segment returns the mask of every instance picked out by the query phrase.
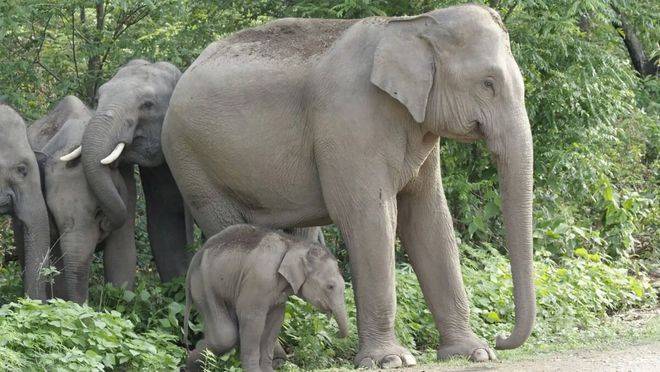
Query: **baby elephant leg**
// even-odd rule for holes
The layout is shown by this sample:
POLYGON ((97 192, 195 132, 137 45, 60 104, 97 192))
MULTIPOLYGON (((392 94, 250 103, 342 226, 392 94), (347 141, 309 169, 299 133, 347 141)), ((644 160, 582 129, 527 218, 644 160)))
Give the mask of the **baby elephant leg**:
POLYGON ((284 317, 285 309, 285 303, 272 308, 267 317, 264 331, 260 345, 260 362, 261 370, 265 372, 273 370, 273 354, 275 346, 280 346, 277 340, 284 317))
POLYGON ((202 311, 204 319, 204 332, 205 338, 199 341, 195 350, 190 352, 187 361, 187 371, 202 371, 201 359, 203 352, 207 349, 217 355, 221 355, 233 349, 238 343, 238 328, 235 320, 232 319, 224 305, 214 304, 215 309, 212 311, 202 311))
POLYGON ((264 333, 266 324, 267 311, 257 310, 241 310, 237 308, 237 313, 239 320, 240 348, 240 357, 243 370, 247 372, 254 372, 261 371, 260 362, 261 358, 261 354, 260 350, 262 337, 264 333))

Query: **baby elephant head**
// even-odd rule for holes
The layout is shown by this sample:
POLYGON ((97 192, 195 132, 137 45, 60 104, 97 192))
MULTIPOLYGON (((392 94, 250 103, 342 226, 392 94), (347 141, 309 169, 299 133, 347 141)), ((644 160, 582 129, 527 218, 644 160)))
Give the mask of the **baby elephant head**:
POLYGON ((341 337, 346 337, 348 333, 348 319, 344 295, 345 283, 335 258, 326 248, 318 244, 306 241, 295 245, 287 251, 278 272, 288 281, 295 293, 314 306, 324 312, 333 314, 338 324, 341 337))

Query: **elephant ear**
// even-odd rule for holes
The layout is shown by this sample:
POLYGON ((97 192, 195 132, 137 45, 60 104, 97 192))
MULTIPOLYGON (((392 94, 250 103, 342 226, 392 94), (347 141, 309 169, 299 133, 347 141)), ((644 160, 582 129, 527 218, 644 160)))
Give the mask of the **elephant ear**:
POLYGON ((306 279, 306 267, 304 251, 298 249, 288 249, 284 256, 284 257, 277 272, 284 277, 293 289, 294 294, 298 294, 299 291, 306 279))
POLYGON ((422 35, 424 27, 429 26, 434 20, 426 15, 411 18, 395 19, 387 23, 388 30, 378 44, 375 51, 370 79, 371 83, 386 92, 405 106, 416 122, 422 123, 425 118, 427 105, 435 71, 432 46, 422 35))

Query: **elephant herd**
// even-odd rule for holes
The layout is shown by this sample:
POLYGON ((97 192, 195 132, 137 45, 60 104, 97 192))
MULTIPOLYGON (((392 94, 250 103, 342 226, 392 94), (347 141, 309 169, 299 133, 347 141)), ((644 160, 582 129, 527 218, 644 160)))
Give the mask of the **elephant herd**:
POLYGON ((280 19, 235 33, 209 45, 183 74, 172 63, 132 60, 98 90, 98 105, 93 111, 73 96, 64 98, 48 115, 27 128, 19 115, 6 105, 0 105, 0 212, 13 214, 17 245, 24 248, 25 292, 34 299, 47 297, 38 273, 50 257, 62 257, 61 296, 79 302, 85 301, 91 259, 96 249, 103 248, 106 281, 131 286, 135 273, 134 215, 136 200, 135 169, 137 164, 146 202, 149 239, 161 279, 167 280, 186 273, 188 257, 184 248, 190 240, 193 221, 209 238, 238 223, 293 231, 300 236, 318 240, 319 226, 336 223, 346 243, 356 300, 359 343, 355 363, 360 366, 397 367, 416 364, 411 352, 399 343, 393 330, 396 309, 394 244, 398 236, 415 271, 441 337, 437 352, 439 359, 461 354, 479 362, 496 358, 488 344, 476 336, 469 325, 469 304, 461 276, 458 249, 440 173, 440 138, 468 142, 485 139, 499 174, 504 225, 514 287, 515 324, 509 337, 497 337, 496 348, 509 349, 522 345, 533 330, 535 311, 532 260, 532 137, 525 106, 523 77, 511 53, 508 34, 497 12, 487 7, 468 5, 435 10, 415 17, 375 17, 358 20, 280 19))
POLYGON ((35 298, 45 298, 46 292, 44 280, 37 273, 51 262, 62 272, 55 280, 53 291, 59 297, 82 303, 87 299, 89 276, 94 251, 103 250, 105 278, 109 283, 132 287, 136 269, 135 226, 136 186, 134 167, 138 166, 145 197, 149 238, 159 274, 163 282, 184 275, 187 267, 186 243, 191 241, 192 222, 187 224, 183 200, 160 152, 160 132, 170 96, 181 72, 170 63, 152 63, 142 60, 133 60, 121 68, 114 77, 99 88, 97 109, 93 111, 73 95, 65 97, 44 117, 26 127, 19 115, 6 105, 2 105, 2 138, 15 139, 10 147, 3 147, 1 157, 11 160, 10 154, 21 155, 18 161, 10 162, 3 169, 4 194, 9 196, 12 211, 17 245, 24 257, 26 293, 35 298), (120 158, 96 160, 97 152, 85 150, 89 148, 105 149, 120 135, 128 145, 120 158), (27 174, 21 178, 16 177, 16 164, 23 164, 27 174), (32 236, 39 237, 39 243, 33 242, 32 236), (22 218, 20 214, 40 217, 22 218), (28 200, 31 207, 23 206, 28 200))

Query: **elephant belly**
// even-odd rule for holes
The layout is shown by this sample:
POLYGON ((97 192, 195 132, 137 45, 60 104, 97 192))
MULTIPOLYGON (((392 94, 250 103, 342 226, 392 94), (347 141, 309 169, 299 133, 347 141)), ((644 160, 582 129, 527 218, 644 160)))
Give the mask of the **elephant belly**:
MULTIPOLYGON (((186 90, 182 97, 190 97, 183 102, 203 102, 199 105, 187 107, 178 106, 178 97, 173 97, 171 107, 179 113, 172 116, 186 117, 187 125, 180 127, 188 145, 188 151, 203 172, 207 182, 214 190, 239 205, 246 222, 279 227, 314 225, 321 221, 328 221, 313 155, 312 133, 306 126, 300 73, 286 73, 272 66, 259 68, 263 70, 256 72, 245 66, 231 68, 226 66, 220 73, 215 68, 211 78, 197 80, 196 86, 186 90), (214 98, 207 106, 208 97, 214 98), (232 86, 231 90, 222 88, 232 86)), ((201 68, 193 72, 196 76, 205 74, 201 68)))

